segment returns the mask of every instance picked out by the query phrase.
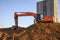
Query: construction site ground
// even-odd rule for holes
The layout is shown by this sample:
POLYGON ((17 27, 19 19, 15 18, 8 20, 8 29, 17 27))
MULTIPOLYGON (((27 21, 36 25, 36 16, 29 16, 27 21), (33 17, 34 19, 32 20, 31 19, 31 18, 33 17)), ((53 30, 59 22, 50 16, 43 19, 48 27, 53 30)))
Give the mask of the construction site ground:
POLYGON ((14 27, 8 28, 4 28, 0 29, 0 40, 60 40, 60 23, 35 23, 35 24, 28 26, 30 27, 24 28, 19 27, 14 29, 14 27))

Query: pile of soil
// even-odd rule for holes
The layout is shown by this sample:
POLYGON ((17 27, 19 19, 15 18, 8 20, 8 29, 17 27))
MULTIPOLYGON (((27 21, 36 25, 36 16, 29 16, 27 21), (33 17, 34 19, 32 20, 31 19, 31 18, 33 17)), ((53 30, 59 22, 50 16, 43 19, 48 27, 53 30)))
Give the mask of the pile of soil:
POLYGON ((31 25, 31 26, 27 28, 29 32, 30 37, 31 35, 32 40, 60 40, 60 24, 58 23, 37 23, 33 25, 31 25))
POLYGON ((36 23, 32 25, 27 28, 23 28, 19 27, 15 29, 12 28, 0 29, 0 39, 2 40, 2 39, 7 40, 11 39, 9 40, 60 40, 60 23, 36 23), (5 35, 1 35, 1 32, 6 33, 5 35), (8 38, 3 38, 6 37, 8 38), (8 36, 7 37, 7 35, 8 35, 8 36))

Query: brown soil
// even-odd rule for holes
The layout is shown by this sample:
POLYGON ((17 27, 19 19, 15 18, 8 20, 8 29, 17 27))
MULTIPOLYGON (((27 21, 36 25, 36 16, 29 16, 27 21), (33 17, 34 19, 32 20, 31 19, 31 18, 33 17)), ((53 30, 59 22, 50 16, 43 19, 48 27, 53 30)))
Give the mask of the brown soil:
POLYGON ((60 40, 60 23, 36 23, 32 25, 27 28, 23 28, 19 27, 13 30, 13 28, 10 28, 0 29, 0 40, 60 40))

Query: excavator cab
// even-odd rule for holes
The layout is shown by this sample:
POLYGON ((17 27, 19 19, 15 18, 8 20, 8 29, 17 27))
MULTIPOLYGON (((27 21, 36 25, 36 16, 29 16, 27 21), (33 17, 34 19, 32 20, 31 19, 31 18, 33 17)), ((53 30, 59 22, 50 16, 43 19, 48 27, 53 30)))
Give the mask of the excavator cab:
POLYGON ((36 18, 36 22, 39 23, 49 23, 53 22, 53 17, 51 16, 43 16, 43 14, 35 14, 37 15, 36 18))

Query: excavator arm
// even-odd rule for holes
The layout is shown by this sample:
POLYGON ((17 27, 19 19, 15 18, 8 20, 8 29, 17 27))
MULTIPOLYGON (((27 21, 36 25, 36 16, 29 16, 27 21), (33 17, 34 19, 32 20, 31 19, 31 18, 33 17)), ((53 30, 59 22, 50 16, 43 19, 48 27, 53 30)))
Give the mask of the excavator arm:
POLYGON ((19 16, 34 16, 32 17, 36 18, 36 14, 32 12, 19 12, 21 13, 16 15, 19 16))
POLYGON ((14 15, 15 22, 15 26, 18 27, 18 16, 33 16, 35 19, 37 15, 35 14, 37 13, 29 12, 15 12, 14 15), (16 14, 19 13, 21 14, 16 14))

